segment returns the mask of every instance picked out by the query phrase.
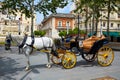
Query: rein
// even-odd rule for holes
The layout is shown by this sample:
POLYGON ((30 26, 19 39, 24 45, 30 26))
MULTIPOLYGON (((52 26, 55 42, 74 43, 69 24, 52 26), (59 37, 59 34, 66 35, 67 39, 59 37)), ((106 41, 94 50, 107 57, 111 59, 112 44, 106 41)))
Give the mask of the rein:
POLYGON ((24 46, 28 36, 26 35, 25 35, 23 40, 21 44, 20 43, 19 48, 22 48, 24 46))

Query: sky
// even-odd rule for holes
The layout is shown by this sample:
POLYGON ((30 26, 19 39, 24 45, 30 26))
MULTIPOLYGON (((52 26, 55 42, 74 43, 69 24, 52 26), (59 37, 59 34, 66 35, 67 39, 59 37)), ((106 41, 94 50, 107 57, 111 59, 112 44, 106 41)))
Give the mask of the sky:
MULTIPOLYGON (((58 8, 57 11, 57 13, 70 13, 70 11, 74 9, 74 5, 71 1, 69 4, 62 9, 63 8, 58 8)), ((40 24, 43 19, 43 15, 37 12, 36 15, 37 13, 36 17, 37 16, 36 20, 36 24, 40 24)))
MULTIPOLYGON (((71 12, 74 8, 75 9, 74 3, 69 1, 69 0, 68 1, 70 2, 67 4, 68 5, 63 8, 59 8, 57 9, 57 13, 70 13, 70 10, 71 12)), ((43 19, 43 15, 38 12, 36 12, 36 24, 40 24, 43 19)), ((35 0, 35 4, 36 3, 40 0, 35 0)), ((0 0, 0 1, 4 1, 2 0, 0 0)))

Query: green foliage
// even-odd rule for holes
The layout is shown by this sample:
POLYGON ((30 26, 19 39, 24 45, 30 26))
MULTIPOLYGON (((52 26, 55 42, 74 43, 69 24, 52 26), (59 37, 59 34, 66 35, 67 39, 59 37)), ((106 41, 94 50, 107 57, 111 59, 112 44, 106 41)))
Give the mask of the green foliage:
POLYGON ((73 29, 73 34, 78 34, 78 28, 77 27, 73 29))
POLYGON ((38 30, 34 31, 34 34, 37 36, 41 36, 41 37, 45 35, 46 33, 46 32, 41 30, 38 30))
POLYGON ((80 34, 85 34, 87 33, 83 30, 80 30, 80 34))
MULTIPOLYGON (((76 28, 72 30, 70 28, 68 35, 77 35, 78 33, 78 28, 76 26, 76 28)), ((62 37, 66 37, 67 35, 67 31, 64 30, 64 31, 59 32, 59 36, 62 37)), ((85 30, 80 30, 80 34, 86 34, 85 30)))
POLYGON ((4 1, 0 1, 3 3, 2 8, 4 11, 6 9, 10 12, 8 13, 16 14, 14 13, 18 11, 18 10, 23 13, 28 17, 31 17, 33 14, 33 12, 37 12, 36 11, 43 14, 45 16, 49 14, 49 12, 56 13, 56 9, 59 7, 60 8, 62 8, 68 4, 68 0, 2 0, 4 1))
POLYGON ((18 12, 22 12, 21 13, 26 15, 26 17, 31 18, 31 36, 33 33, 33 25, 34 21, 33 23, 34 17, 34 12, 38 12, 43 14, 45 16, 49 14, 50 12, 55 13, 56 13, 56 9, 58 8, 62 8, 68 4, 68 0, 3 0, 2 3, 2 8, 0 8, 0 12, 2 10, 7 10, 10 15, 10 13, 13 14, 17 15, 16 12, 20 11, 18 12))
POLYGON ((59 34, 60 37, 64 37, 68 34, 67 33, 66 31, 63 31, 59 32, 59 34))

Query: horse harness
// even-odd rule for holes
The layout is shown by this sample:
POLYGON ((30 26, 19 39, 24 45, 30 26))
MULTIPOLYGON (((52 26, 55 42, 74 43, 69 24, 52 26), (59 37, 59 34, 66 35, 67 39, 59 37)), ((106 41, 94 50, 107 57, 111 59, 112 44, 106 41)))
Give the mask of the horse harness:
MULTIPOLYGON (((33 45, 35 41, 34 36, 31 36, 31 40, 32 40, 31 44, 26 44, 26 41, 28 36, 26 35, 25 35, 23 40, 21 44, 20 43, 19 48, 23 48, 24 45, 31 46, 29 47, 35 48, 33 45)), ((44 40, 45 39, 41 38, 42 40, 44 49, 47 50, 47 46, 46 48, 44 40)), ((50 38, 49 41, 49 47, 50 49, 51 42, 50 38)))
POLYGON ((26 41, 28 36, 26 34, 22 42, 19 46, 19 48, 22 48, 25 44, 33 48, 34 40, 34 36, 31 36, 31 39, 32 41, 30 45, 25 43, 27 42, 26 41))

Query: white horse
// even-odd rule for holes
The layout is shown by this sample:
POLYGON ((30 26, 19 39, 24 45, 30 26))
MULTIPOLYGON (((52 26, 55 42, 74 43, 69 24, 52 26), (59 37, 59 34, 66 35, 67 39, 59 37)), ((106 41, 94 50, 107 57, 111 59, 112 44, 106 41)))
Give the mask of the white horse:
MULTIPOLYGON (((50 57, 49 53, 51 53, 56 56, 57 56, 57 54, 55 50, 56 49, 54 43, 53 39, 48 37, 34 37, 36 38, 32 37, 28 37, 26 34, 24 37, 19 35, 15 36, 15 35, 8 34, 6 37, 6 42, 9 40, 14 42, 19 46, 17 47, 22 48, 25 55, 27 59, 27 65, 25 69, 25 70, 29 70, 30 69, 30 65, 29 56, 33 51, 33 49, 41 50, 42 49, 49 49, 47 48, 51 49, 49 51, 51 52, 48 53, 47 51, 48 64, 46 65, 49 69, 51 66, 50 61, 50 57)), ((6 46, 8 47, 7 44, 6 46)))

